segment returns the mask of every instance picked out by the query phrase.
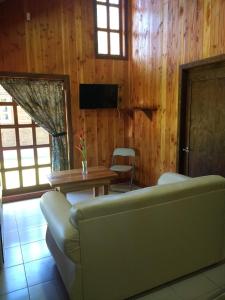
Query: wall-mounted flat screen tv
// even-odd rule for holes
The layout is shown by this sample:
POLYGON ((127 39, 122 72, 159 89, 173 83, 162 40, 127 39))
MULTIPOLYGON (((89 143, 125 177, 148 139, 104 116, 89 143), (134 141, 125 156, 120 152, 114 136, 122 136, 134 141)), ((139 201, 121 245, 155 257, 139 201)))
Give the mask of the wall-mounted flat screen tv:
POLYGON ((113 108, 117 108, 118 96, 118 85, 116 84, 80 84, 79 91, 79 99, 80 109, 94 109, 113 108))

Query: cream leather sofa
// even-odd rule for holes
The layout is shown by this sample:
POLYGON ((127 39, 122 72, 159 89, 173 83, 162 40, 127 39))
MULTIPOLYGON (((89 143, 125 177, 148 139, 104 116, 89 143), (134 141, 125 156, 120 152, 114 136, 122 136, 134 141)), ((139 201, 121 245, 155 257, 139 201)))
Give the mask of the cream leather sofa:
POLYGON ((159 185, 116 195, 103 196, 72 206, 61 193, 54 191, 48 192, 42 196, 41 207, 48 223, 46 239, 67 290, 72 300, 99 300, 124 299, 220 261, 225 258, 225 178, 213 175, 195 178, 189 178, 170 173, 165 173, 159 179, 159 185))

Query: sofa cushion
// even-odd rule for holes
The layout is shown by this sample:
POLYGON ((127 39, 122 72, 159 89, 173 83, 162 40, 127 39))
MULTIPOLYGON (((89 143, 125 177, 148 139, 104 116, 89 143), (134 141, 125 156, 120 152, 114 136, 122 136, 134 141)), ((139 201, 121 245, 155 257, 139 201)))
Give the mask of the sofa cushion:
POLYGON ((162 204, 171 201, 178 200, 182 198, 186 198, 205 193, 215 190, 224 189, 225 181, 223 177, 215 175, 198 177, 183 181, 174 183, 149 187, 129 192, 122 194, 102 196, 87 202, 77 204, 72 206, 70 210, 70 221, 76 228, 78 225, 80 220, 113 214, 134 209, 138 209, 154 205, 162 204))
POLYGON ((71 204, 67 201, 65 197, 61 192, 52 191, 44 194, 41 198, 41 209, 47 221, 49 229, 56 243, 60 250, 66 254, 70 259, 76 262, 80 262, 80 252, 79 233, 71 224, 69 221, 70 212, 71 204))
POLYGON ((170 172, 165 172, 167 173, 163 173, 159 178, 157 182, 158 185, 167 184, 178 182, 181 182, 189 179, 192 178, 178 173, 170 172))

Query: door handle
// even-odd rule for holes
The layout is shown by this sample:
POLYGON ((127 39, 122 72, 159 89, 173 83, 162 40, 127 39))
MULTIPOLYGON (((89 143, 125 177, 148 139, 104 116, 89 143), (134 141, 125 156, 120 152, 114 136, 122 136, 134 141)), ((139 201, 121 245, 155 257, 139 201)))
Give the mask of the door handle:
POLYGON ((188 153, 189 151, 189 147, 186 147, 182 149, 182 151, 188 153))

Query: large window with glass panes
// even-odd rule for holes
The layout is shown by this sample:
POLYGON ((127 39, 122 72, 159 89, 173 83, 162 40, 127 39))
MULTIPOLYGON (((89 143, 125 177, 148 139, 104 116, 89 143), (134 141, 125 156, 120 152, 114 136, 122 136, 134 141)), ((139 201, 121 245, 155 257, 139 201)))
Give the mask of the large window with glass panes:
POLYGON ((0 155, 1 167, 2 183, 4 195, 19 194, 25 192, 34 191, 39 189, 47 184, 47 176, 51 171, 51 150, 50 137, 47 131, 37 125, 31 118, 12 98, 0 84, 0 155))
POLYGON ((96 53, 97 57, 114 58, 127 58, 127 8, 128 0, 95 0, 95 17, 96 39, 96 53))

